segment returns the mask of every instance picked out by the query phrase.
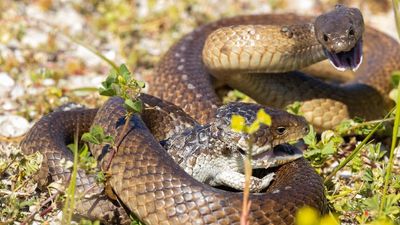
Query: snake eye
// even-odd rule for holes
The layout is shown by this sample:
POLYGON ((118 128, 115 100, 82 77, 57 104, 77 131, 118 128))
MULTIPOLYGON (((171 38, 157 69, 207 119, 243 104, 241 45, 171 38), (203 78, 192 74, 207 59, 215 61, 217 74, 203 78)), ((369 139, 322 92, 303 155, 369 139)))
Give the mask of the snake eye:
POLYGON ((283 135, 286 131, 286 128, 284 127, 278 127, 277 126, 276 131, 279 135, 283 135))

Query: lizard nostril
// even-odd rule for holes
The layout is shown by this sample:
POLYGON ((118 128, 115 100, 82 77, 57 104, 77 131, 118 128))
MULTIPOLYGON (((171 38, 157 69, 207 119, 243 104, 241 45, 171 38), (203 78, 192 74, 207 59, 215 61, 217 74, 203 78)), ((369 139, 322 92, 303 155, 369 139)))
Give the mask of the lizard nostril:
POLYGON ((309 132, 310 131, 308 126, 306 127, 304 127, 303 130, 304 134, 308 134, 309 132))

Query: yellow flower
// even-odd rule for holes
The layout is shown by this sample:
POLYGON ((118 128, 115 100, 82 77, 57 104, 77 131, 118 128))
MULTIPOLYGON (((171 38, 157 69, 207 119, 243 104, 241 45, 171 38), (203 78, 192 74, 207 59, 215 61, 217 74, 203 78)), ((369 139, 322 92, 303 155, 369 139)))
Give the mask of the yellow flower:
POLYGON ((296 224, 299 225, 318 225, 319 223, 319 215, 317 211, 313 208, 306 206, 307 207, 303 207, 298 210, 296 216, 296 224))
POLYGON ((242 132, 244 130, 245 126, 245 121, 244 117, 243 117, 239 115, 232 115, 231 122, 231 126, 232 130, 236 131, 237 132, 242 132))
POLYGON ((296 224, 299 225, 339 225, 340 223, 332 214, 328 214, 321 217, 318 212, 318 211, 313 208, 307 206, 298 210, 297 214, 296 215, 296 224))

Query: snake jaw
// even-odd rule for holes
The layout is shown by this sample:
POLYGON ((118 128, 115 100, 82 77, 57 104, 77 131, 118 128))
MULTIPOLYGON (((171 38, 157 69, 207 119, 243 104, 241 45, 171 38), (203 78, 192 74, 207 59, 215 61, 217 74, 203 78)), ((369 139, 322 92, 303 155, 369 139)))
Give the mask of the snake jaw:
POLYGON ((329 61, 335 68, 336 69, 340 71, 344 71, 347 69, 351 69, 352 71, 356 71, 359 67, 361 65, 363 57, 362 50, 362 39, 360 39, 353 48, 348 51, 342 52, 332 52, 325 48, 323 48, 325 56, 329 59, 329 61))

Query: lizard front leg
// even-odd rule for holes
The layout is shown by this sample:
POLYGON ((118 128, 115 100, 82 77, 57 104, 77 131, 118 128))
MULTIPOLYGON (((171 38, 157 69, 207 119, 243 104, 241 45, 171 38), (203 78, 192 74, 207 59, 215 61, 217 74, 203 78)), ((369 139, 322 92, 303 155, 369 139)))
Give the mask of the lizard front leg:
MULTIPOLYGON (((241 173, 233 171, 224 171, 220 173, 211 181, 210 180, 210 185, 214 186, 223 185, 239 190, 243 190, 244 189, 245 179, 245 175, 241 173)), ((262 179, 255 177, 252 176, 250 180, 250 192, 259 192, 269 186, 274 177, 275 173, 269 173, 269 174, 262 178, 262 179)))

